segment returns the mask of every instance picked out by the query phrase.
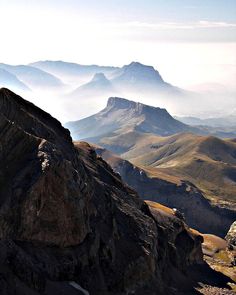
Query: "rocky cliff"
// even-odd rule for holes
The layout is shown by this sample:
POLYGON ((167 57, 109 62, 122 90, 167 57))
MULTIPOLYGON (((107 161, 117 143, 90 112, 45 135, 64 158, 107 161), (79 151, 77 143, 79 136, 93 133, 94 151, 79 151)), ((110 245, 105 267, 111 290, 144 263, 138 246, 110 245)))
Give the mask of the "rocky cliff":
POLYGON ((174 287, 180 289, 187 286, 189 291, 190 286, 183 283, 189 280, 185 271, 192 263, 201 262, 201 238, 191 233, 183 221, 175 216, 169 217, 153 211, 138 196, 135 192, 124 184, 118 174, 115 174, 108 164, 98 157, 93 149, 86 143, 74 147, 68 130, 64 129, 58 121, 32 104, 6 89, 0 89, 0 96, 0 248, 0 294, 38 294, 39 292, 47 294, 82 294, 79 290, 70 286, 81 286, 91 294, 172 294, 174 287))

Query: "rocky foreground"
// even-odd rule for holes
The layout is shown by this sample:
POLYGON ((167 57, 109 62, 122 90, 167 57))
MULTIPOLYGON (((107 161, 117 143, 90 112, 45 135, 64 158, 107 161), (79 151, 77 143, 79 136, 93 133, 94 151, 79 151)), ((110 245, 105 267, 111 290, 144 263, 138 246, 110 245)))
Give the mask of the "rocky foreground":
POLYGON ((150 207, 131 189, 124 184, 118 174, 114 173, 108 164, 95 154, 95 150, 85 143, 74 147, 68 130, 64 129, 59 122, 45 112, 6 89, 0 89, 0 248, 0 294, 8 295, 15 294, 93 294, 197 294, 196 288, 201 286, 198 282, 206 283, 215 287, 226 287, 227 279, 209 268, 203 261, 201 244, 203 240, 201 236, 190 231, 186 224, 176 216, 171 216, 150 207), (207 280, 203 273, 209 270, 211 274, 207 280))

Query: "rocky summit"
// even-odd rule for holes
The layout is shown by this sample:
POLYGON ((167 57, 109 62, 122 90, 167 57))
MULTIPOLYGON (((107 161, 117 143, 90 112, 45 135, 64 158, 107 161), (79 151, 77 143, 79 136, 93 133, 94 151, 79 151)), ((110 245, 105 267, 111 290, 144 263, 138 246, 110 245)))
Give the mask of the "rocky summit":
POLYGON ((70 129, 74 139, 88 139, 90 142, 99 143, 99 139, 125 133, 128 131, 135 131, 145 133, 153 133, 162 136, 166 136, 182 132, 202 132, 199 129, 186 125, 175 119, 168 113, 166 109, 154 107, 119 97, 110 97, 105 108, 101 111, 89 117, 76 121, 67 123, 66 127, 70 129))
POLYGON ((62 294, 138 294, 179 294, 193 291, 192 287, 195 283, 188 275, 187 269, 202 262, 201 236, 194 234, 179 216, 165 214, 155 210, 142 201, 135 192, 123 183, 119 175, 115 173, 106 162, 97 156, 93 148, 87 143, 73 145, 69 131, 63 128, 59 122, 42 110, 6 89, 0 89, 0 96, 0 265, 0 293, 5 295, 18 294, 62 294))

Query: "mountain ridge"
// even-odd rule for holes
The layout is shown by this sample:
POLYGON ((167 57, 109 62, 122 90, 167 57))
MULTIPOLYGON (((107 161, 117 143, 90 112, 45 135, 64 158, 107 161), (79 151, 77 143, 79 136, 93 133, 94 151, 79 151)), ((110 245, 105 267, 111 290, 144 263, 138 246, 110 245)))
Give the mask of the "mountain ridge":
POLYGON ((178 121, 169 114, 166 109, 162 109, 157 107, 152 107, 144 104, 118 97, 109 98, 105 109, 96 114, 84 119, 78 121, 65 123, 65 126, 72 132, 74 139, 89 138, 104 135, 109 132, 115 132, 119 130, 128 128, 147 133, 152 133, 162 135, 170 135, 178 132, 195 131, 201 131, 196 128, 196 129, 178 121), (98 126, 93 126, 94 122, 97 122, 98 126), (91 129, 92 126, 96 128, 96 131, 91 129), (76 134, 77 130, 83 135, 76 134), (83 125, 85 126, 83 131, 83 125))
POLYGON ((94 144, 93 146, 97 154, 103 158, 122 178, 124 181, 138 192, 142 199, 158 202, 171 208, 176 208, 184 214, 187 223, 192 227, 204 233, 211 233, 219 236, 224 237, 233 221, 234 221, 235 211, 231 208, 221 208, 211 205, 209 201, 205 199, 203 192, 196 187, 192 182, 185 180, 177 175, 171 175, 166 171, 154 169, 153 167, 147 165, 135 164, 135 161, 125 159, 122 155, 120 156, 100 146, 94 144))
POLYGON ((0 87, 7 87, 12 88, 16 91, 30 91, 30 88, 21 81, 13 74, 4 69, 3 70, 0 66, 0 87))
POLYGON ((0 63, 0 68, 4 69, 15 75, 20 79, 27 85, 29 85, 29 87, 40 88, 51 87, 55 88, 56 87, 62 87, 63 85, 62 81, 58 78, 49 73, 37 68, 33 67, 34 66, 21 65, 17 65, 15 66, 2 63, 0 63))

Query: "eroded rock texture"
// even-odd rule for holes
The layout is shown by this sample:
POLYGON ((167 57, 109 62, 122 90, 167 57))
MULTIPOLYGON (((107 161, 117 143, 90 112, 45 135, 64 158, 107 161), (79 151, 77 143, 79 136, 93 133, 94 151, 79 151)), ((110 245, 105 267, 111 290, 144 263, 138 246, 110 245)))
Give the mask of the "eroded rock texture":
MULTIPOLYGON (((201 261, 201 239, 191 234, 184 223, 176 217, 167 217, 152 211, 137 195, 137 194, 123 183, 119 175, 114 173, 108 164, 102 160, 88 144, 84 143, 74 147, 68 130, 64 129, 59 122, 35 106, 6 89, 0 89, 0 248, 0 294, 37 294, 41 292, 48 294, 55 294, 56 282, 75 281, 92 294, 171 294, 172 283, 177 273, 185 281, 184 271, 190 264, 201 261)), ((63 284, 61 294, 74 294, 67 291, 68 286, 63 284)))
POLYGON ((225 238, 228 242, 229 246, 233 248, 236 248, 236 220, 231 226, 225 238))

